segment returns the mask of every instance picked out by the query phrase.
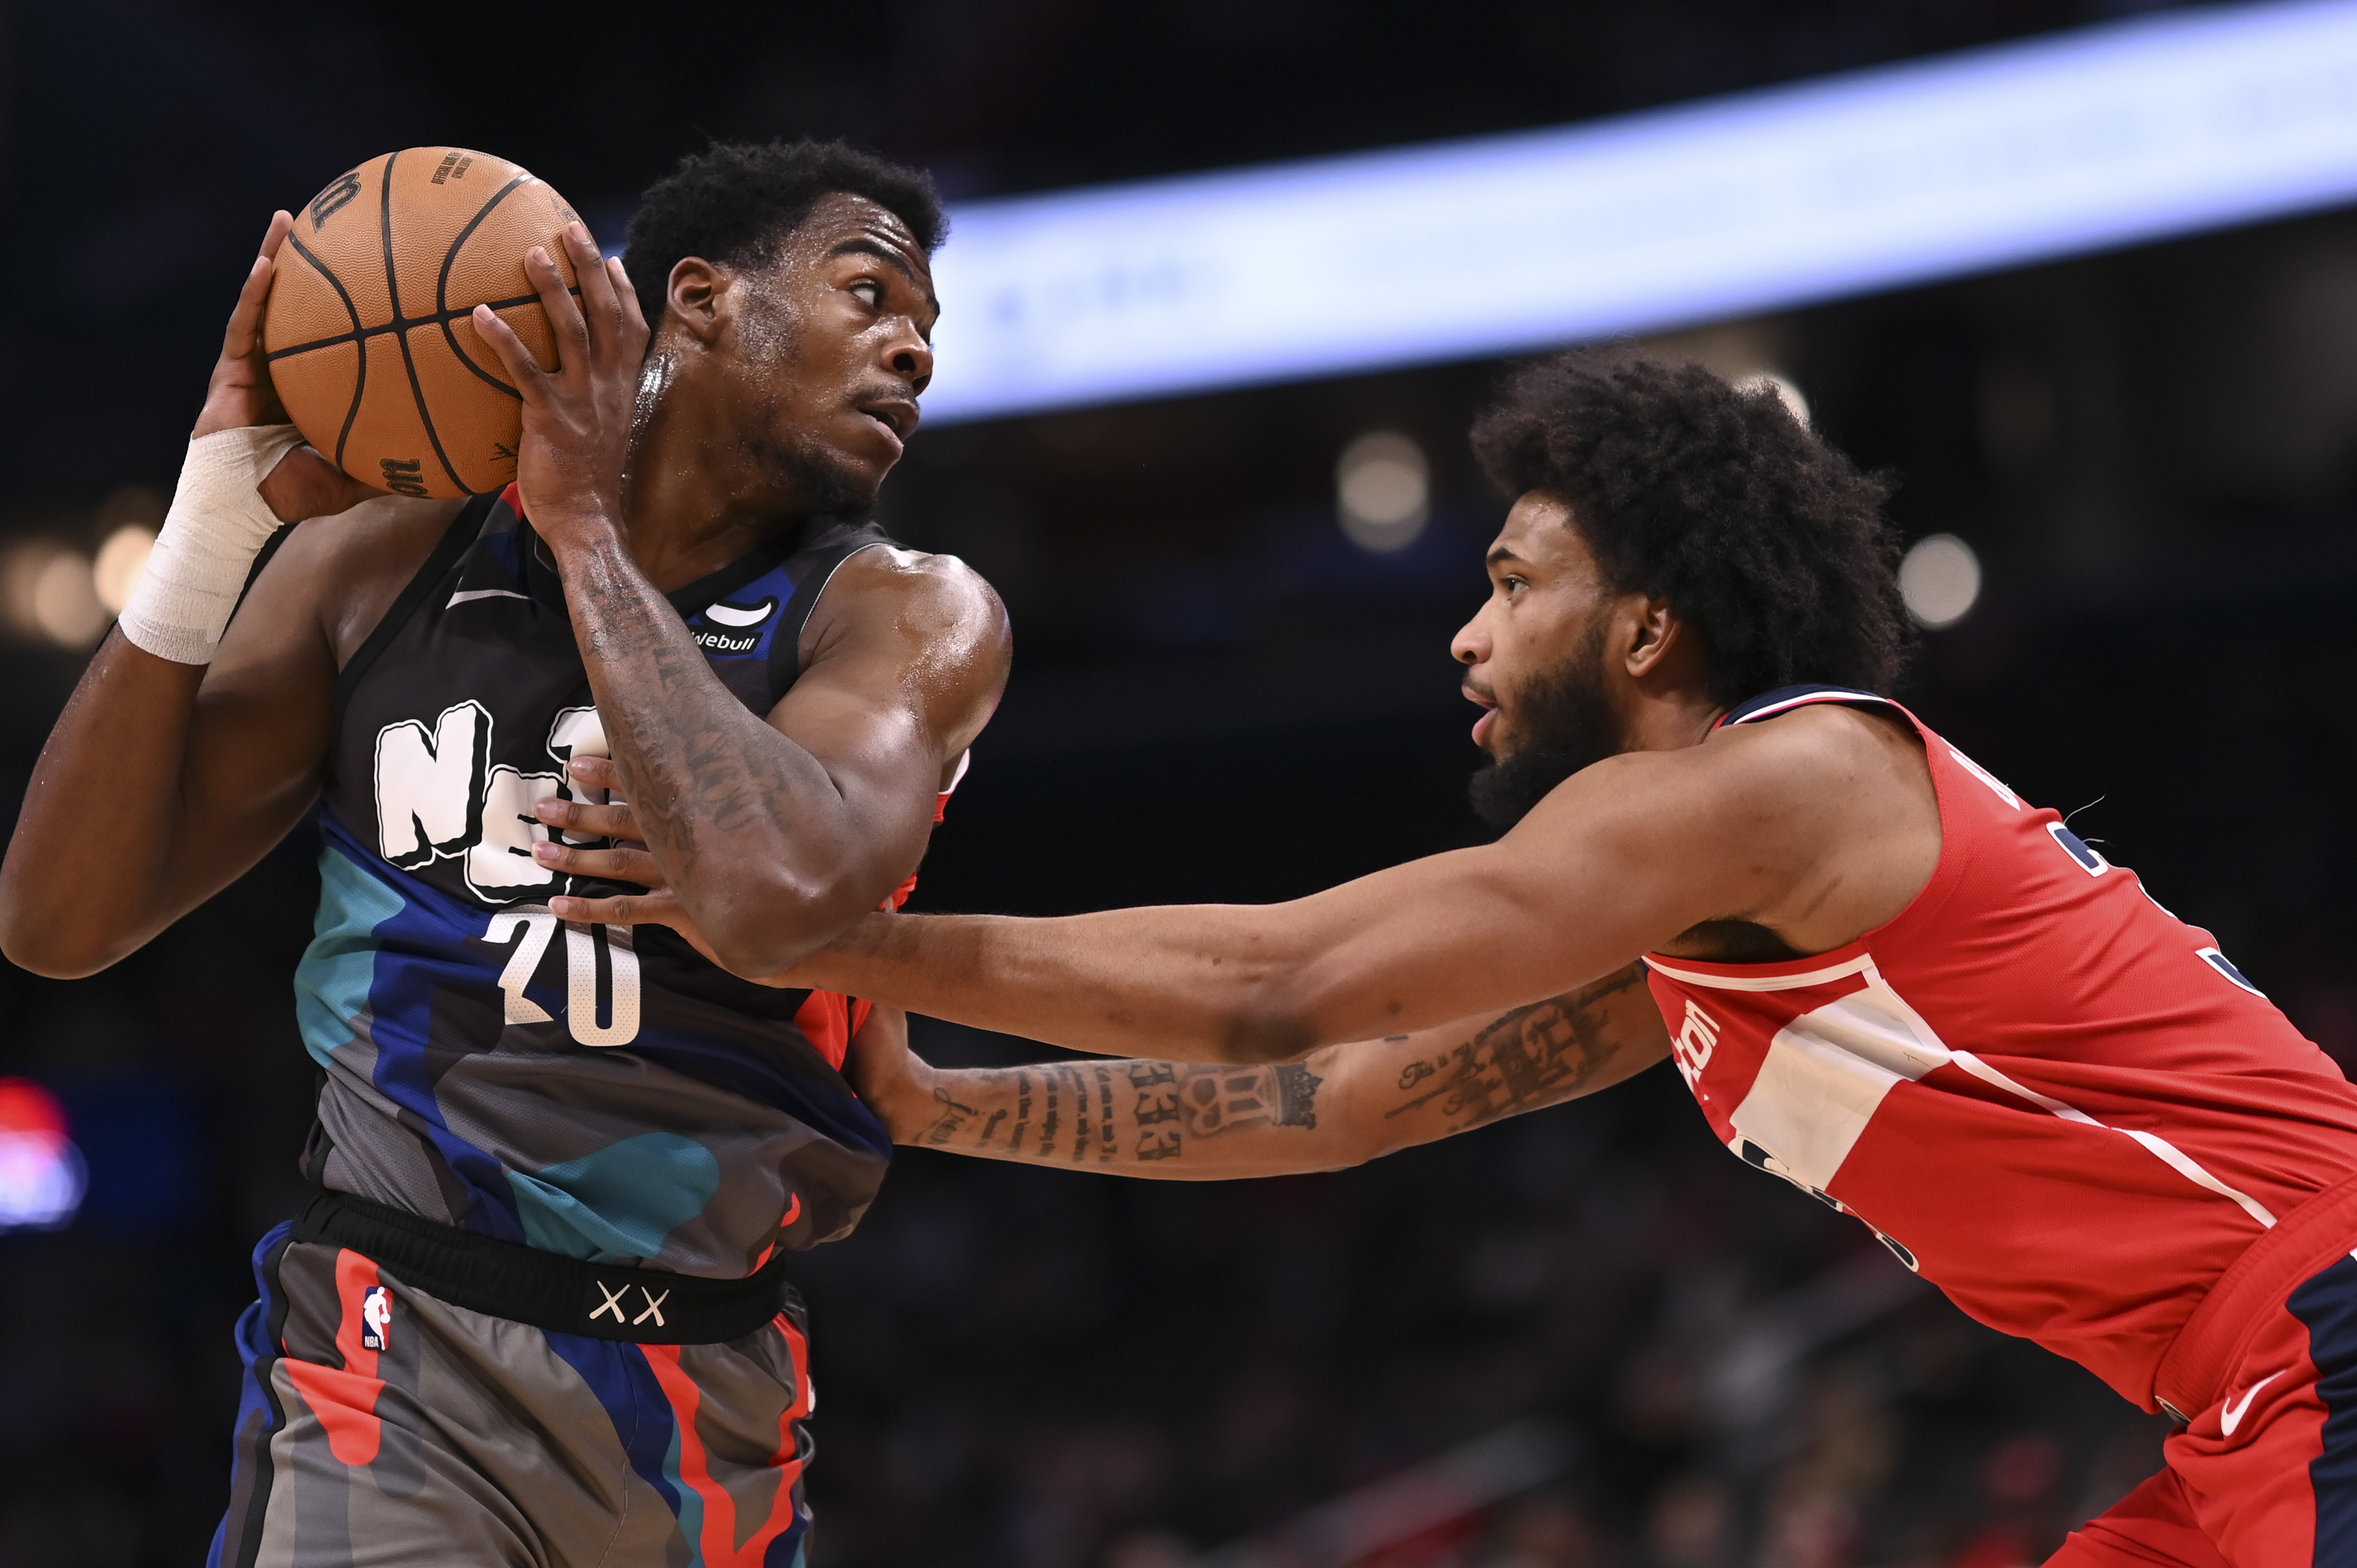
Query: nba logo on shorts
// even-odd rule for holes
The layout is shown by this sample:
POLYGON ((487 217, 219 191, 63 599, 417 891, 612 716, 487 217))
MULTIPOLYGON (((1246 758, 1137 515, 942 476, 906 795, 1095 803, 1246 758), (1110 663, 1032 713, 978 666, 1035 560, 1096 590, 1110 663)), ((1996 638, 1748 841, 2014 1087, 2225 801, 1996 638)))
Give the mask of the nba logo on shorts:
POLYGON ((362 1326, 361 1342, 362 1348, 381 1351, 385 1348, 393 1297, 388 1288, 380 1284, 366 1287, 361 1303, 362 1326))

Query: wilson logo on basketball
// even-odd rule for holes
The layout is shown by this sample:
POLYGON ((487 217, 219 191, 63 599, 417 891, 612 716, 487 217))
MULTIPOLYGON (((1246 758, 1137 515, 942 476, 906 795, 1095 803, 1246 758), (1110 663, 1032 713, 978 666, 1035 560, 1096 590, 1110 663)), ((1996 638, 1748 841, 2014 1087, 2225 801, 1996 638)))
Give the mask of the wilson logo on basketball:
POLYGON ((423 480, 423 459, 381 459, 383 488, 394 493, 419 498, 426 497, 429 493, 423 480))
POLYGON ((316 233, 322 226, 327 219, 349 204, 360 195, 362 187, 359 169, 347 173, 319 194, 310 205, 308 209, 316 233))

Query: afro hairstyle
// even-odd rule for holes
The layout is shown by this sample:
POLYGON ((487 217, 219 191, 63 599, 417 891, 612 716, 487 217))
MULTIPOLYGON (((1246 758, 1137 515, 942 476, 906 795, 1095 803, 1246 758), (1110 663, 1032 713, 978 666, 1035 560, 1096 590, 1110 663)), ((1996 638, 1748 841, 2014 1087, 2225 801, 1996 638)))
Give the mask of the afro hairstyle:
POLYGON ((1727 706, 1789 684, 1820 682, 1889 694, 1912 641, 1895 575, 1900 537, 1883 514, 1889 484, 1859 469, 1801 423, 1770 386, 1741 391, 1697 364, 1667 364, 1624 347, 1575 350, 1532 362, 1512 374, 1471 431, 1474 451, 1490 478, 1513 498, 1536 490, 1563 502, 1613 590, 1663 597, 1705 640, 1710 698, 1727 706))

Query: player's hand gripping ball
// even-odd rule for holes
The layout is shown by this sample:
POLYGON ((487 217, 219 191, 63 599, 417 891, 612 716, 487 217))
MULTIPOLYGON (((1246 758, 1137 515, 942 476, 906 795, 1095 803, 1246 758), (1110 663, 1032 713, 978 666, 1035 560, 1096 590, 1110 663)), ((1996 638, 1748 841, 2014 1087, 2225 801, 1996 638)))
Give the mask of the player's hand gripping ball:
POLYGON ((474 306, 488 304, 546 367, 556 363, 555 340, 522 263, 530 246, 544 246, 577 295, 577 280, 561 234, 576 215, 552 188, 504 159, 459 148, 421 147, 381 156, 343 175, 295 215, 293 231, 280 252, 263 331, 271 380, 291 420, 313 446, 362 483, 404 495, 446 498, 500 490, 515 478, 522 415, 520 397, 469 318, 474 306))

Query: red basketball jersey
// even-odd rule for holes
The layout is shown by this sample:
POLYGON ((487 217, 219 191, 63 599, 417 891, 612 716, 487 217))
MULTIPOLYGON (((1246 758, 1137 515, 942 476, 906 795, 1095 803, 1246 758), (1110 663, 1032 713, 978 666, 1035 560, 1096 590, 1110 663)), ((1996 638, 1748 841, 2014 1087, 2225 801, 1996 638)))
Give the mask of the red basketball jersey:
POLYGON ((1863 1219, 1898 1255, 1977 1319, 2081 1362, 2133 1402, 2155 1409, 2154 1368, 2210 1285, 2253 1241, 2316 1192, 2357 1172, 2357 1088, 2222 956, 2209 933, 2182 922, 2148 896, 2137 877, 2079 840, 2055 811, 2033 807, 1892 702, 1846 689, 1792 688, 1746 703, 1724 722, 1758 723, 1807 703, 1839 703, 1903 714, 1923 739, 1942 818, 1942 851, 1931 881, 1899 917, 1841 949, 1786 962, 1730 964, 1648 954, 1651 983, 1673 1039, 1674 1060, 1717 1133, 1738 1155, 1863 1219))

